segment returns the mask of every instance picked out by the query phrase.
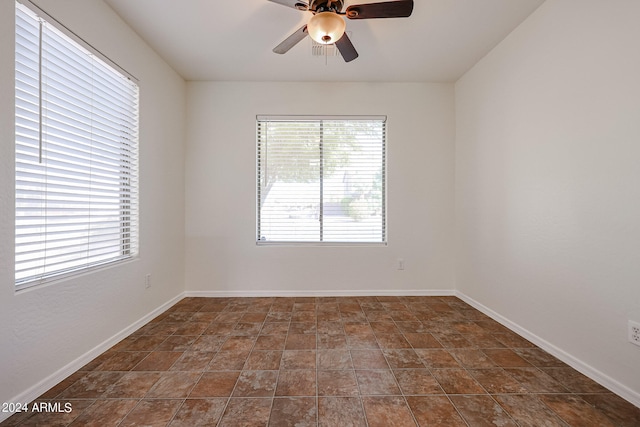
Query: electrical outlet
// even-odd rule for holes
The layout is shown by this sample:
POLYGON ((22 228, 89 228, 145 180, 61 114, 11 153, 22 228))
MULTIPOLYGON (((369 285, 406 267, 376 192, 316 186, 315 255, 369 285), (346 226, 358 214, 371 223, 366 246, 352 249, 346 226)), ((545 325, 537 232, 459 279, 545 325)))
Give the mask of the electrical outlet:
POLYGON ((628 341, 636 345, 640 346, 640 323, 639 323, 629 320, 628 323, 628 341))
POLYGON ((146 274, 145 277, 145 288, 147 288, 147 289, 151 287, 151 274, 146 274))

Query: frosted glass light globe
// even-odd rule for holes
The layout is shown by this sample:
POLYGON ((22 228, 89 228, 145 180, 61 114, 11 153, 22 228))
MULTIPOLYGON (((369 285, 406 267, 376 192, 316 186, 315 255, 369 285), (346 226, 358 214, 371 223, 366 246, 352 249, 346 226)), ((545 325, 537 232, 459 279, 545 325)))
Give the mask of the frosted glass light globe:
POLYGON ((339 15, 333 12, 326 11, 314 15, 309 21, 307 25, 307 31, 312 39, 321 44, 331 44, 337 42, 343 35, 346 28, 346 24, 343 18, 339 15))

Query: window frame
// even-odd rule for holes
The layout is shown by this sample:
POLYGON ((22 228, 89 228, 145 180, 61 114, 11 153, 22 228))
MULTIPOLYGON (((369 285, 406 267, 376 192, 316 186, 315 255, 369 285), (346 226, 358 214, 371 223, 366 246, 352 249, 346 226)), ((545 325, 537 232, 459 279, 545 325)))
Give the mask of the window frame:
MULTIPOLYGON (((324 246, 384 247, 388 246, 388 221, 387 194, 388 188, 387 157, 388 151, 387 144, 388 140, 387 135, 388 117, 384 115, 256 115, 256 214, 255 237, 257 246, 324 246), (381 241, 360 241, 354 240, 348 241, 322 240, 322 230, 318 240, 261 240, 261 200, 260 142, 260 122, 275 122, 273 121, 292 122, 317 121, 379 121, 382 127, 381 166, 382 179, 381 202, 381 241)), ((320 148, 318 158, 322 175, 325 176, 322 170, 323 160, 322 148, 320 148)), ((320 204, 322 204, 323 183, 321 179, 319 194, 320 204)), ((321 223, 323 214, 319 213, 321 223)))
MULTIPOLYGON (((140 92, 138 79, 80 37, 37 5, 28 0, 15 0, 15 53, 15 103, 16 107, 15 118, 16 135, 14 152, 16 159, 14 174, 16 179, 15 190, 15 258, 15 290, 19 291, 60 280, 85 274, 114 265, 132 261, 139 256, 139 154, 140 92), (35 259, 40 260, 40 267, 25 267, 24 247, 32 244, 46 246, 54 231, 48 230, 47 219, 50 214, 46 206, 38 216, 34 216, 42 225, 39 237, 34 236, 30 242, 20 230, 25 227, 23 215, 19 215, 19 209, 31 213, 34 208, 28 208, 29 199, 24 194, 36 190, 46 205, 52 191, 60 191, 60 187, 55 186, 50 190, 45 178, 56 170, 71 174, 76 173, 61 164, 51 171, 46 162, 34 176, 45 180, 45 184, 40 184, 32 190, 19 183, 31 169, 32 160, 24 159, 18 160, 20 149, 33 146, 40 151, 40 164, 44 163, 42 153, 44 141, 52 136, 42 125, 49 111, 43 106, 46 93, 43 89, 43 65, 45 49, 44 45, 51 36, 44 36, 45 25, 61 45, 78 55, 85 55, 94 66, 102 67, 110 77, 101 78, 91 77, 90 81, 110 87, 109 78, 126 79, 130 89, 129 98, 119 98, 113 105, 121 109, 126 102, 130 106, 124 110, 129 121, 120 126, 121 138, 111 145, 114 154, 109 154, 110 171, 119 170, 108 179, 112 190, 97 190, 92 186, 86 185, 87 179, 69 181, 80 185, 86 195, 78 196, 79 192, 75 194, 77 202, 64 202, 64 196, 52 199, 61 205, 60 209, 66 209, 75 204, 87 204, 90 211, 95 208, 92 199, 106 197, 113 199, 108 205, 98 202, 111 212, 118 211, 117 220, 110 219, 108 224, 118 224, 109 235, 118 237, 107 237, 111 248, 106 256, 89 255, 89 251, 98 251, 92 242, 95 233, 106 233, 88 224, 86 231, 59 231, 58 235, 65 240, 80 239, 69 235, 86 234, 86 254, 77 256, 66 263, 75 265, 62 268, 51 268, 54 263, 47 254, 47 250, 35 249, 33 253, 44 253, 35 259), (24 67, 17 57, 19 35, 18 16, 21 12, 30 18, 41 21, 39 34, 33 35, 40 49, 38 61, 39 73, 35 78, 39 89, 19 89, 18 66, 24 67), (18 108, 19 99, 18 92, 34 97, 40 106, 38 111, 18 108), (36 136, 29 137, 18 134, 18 122, 23 130, 26 123, 41 123, 34 131, 36 136), (19 118, 19 112, 30 112, 35 115, 35 119, 19 118), (123 134, 121 129, 132 124, 123 134), (119 248, 119 255, 115 255, 115 248, 119 248), (97 195, 97 191, 107 196, 97 195)), ((93 126, 94 120, 104 118, 103 112, 94 116, 94 112, 83 114, 86 110, 79 107, 70 107, 74 117, 82 118, 93 126)), ((58 136, 60 155, 69 156, 80 142, 58 136)), ((104 143, 99 142, 99 132, 81 140, 90 152, 104 150, 104 143)), ((97 173, 91 156, 87 159, 72 160, 82 168, 88 169, 89 174, 97 173)), ((123 119, 115 117, 104 122, 104 126, 110 126, 123 119)), ((53 63, 66 65, 61 69, 72 75, 66 60, 53 63)), ((66 256, 74 255, 67 243, 63 246, 66 256)), ((97 96, 92 94, 87 98, 95 102, 97 96)), ((61 175, 63 179, 69 180, 71 175, 61 175)), ((79 84, 71 88, 81 91, 79 84)), ((90 213, 84 216, 91 219, 94 215, 90 213)), ((21 76, 32 76, 21 71, 21 76)), ((107 114, 112 114, 112 110, 105 110, 107 114)), ((54 115, 60 111, 53 108, 54 115)), ((24 52, 34 52, 25 48, 24 52)), ((121 85, 112 87, 120 89, 121 85)), ((100 168, 99 162, 95 164, 100 168)))

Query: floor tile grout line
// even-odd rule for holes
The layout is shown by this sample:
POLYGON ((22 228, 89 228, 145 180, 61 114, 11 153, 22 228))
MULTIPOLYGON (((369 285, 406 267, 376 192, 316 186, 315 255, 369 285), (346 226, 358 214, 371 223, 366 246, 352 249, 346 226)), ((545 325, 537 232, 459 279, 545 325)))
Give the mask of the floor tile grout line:
MULTIPOLYGON (((271 399, 271 403, 269 411, 269 417, 266 424, 268 427, 271 423, 271 417, 273 414, 273 408, 275 401, 275 396, 280 375, 281 370, 279 365, 279 368, 277 372, 275 381, 274 385, 273 394, 271 399)), ((258 339, 259 335, 257 335, 255 340, 254 345, 248 357, 251 357, 251 353, 252 354, 258 339)), ((264 320, 260 329, 261 331, 266 321, 266 315, 264 320)), ((280 360, 280 365, 282 362, 282 354, 280 360)), ((244 364, 248 363, 249 358, 244 364)), ((285 347, 286 345, 286 338, 285 340, 285 347)), ((273 306, 271 304, 270 308, 273 306)))
MULTIPOLYGON (((394 373, 388 360, 381 347, 377 337, 376 336, 376 340, 378 344, 379 350, 381 353, 387 364, 388 370, 390 371, 395 384, 406 406, 409 411, 410 415, 416 426, 420 426, 414 415, 404 395, 403 396, 403 391, 394 373)), ((367 323, 372 330, 373 330, 370 323, 370 321, 367 317, 367 323)), ((363 401, 363 407, 364 405, 364 399, 363 401)), ((375 330, 374 335, 375 337, 375 330)), ((366 413, 365 416, 366 418, 366 413)))
POLYGON ((319 390, 319 380, 318 376, 319 358, 319 335, 318 331, 319 325, 317 310, 318 306, 316 305, 315 325, 316 351, 315 379, 316 399, 315 397, 316 407, 316 427, 319 427, 320 419, 320 413, 319 390))
MULTIPOLYGON (((354 377, 355 375, 356 384, 358 387, 359 392, 358 399, 359 400, 363 416, 364 416, 364 421, 367 427, 369 427, 369 419, 367 415, 366 409, 364 405, 364 400, 361 393, 360 392, 359 383, 357 379, 357 374, 356 376, 354 371, 354 377)), ((348 338, 345 338, 347 341, 347 348, 349 348, 349 353, 351 358, 351 350, 349 347, 348 338)), ((346 337, 346 329, 344 329, 344 322, 342 322, 343 326, 343 329, 345 333, 345 337, 346 337)), ((353 366, 353 361, 352 364, 353 366)))
MULTIPOLYGON (((183 400, 181 404, 173 415, 171 419, 167 424, 168 426, 173 421, 180 411, 183 405, 185 405, 186 401, 190 395, 204 375, 206 371, 206 365, 198 377, 198 379, 194 381, 193 385, 190 388, 188 392, 186 392, 186 396, 183 400)), ((204 330, 194 341, 194 343, 201 337, 204 335, 204 330)), ((212 320, 209 325, 214 322, 212 320)), ((183 356, 187 352, 183 352, 183 356)), ((176 360, 172 366, 178 361, 176 360)), ((212 358, 216 356, 214 355, 212 358)))
MULTIPOLYGON (((406 405, 416 426, 420 425, 416 418, 413 410, 409 404, 407 397, 398 380, 395 374, 394 370, 390 365, 387 359, 387 362, 399 389, 399 390, 406 405)), ((392 316, 392 321, 395 326, 403 337, 411 347, 415 354, 415 349, 414 347, 407 338, 404 331, 401 329, 393 317, 392 316)), ((420 357, 416 354, 416 355, 420 360, 426 370, 426 366, 420 357)), ((439 383, 434 376, 434 380, 439 384, 439 383)), ((386 356, 383 351, 383 355, 386 360, 386 356)), ((429 370, 430 375, 432 375, 429 370)), ((422 322, 419 323, 422 325, 422 322)), ((440 388, 442 388, 440 384, 440 388)))
POLYGON ((138 406, 142 400, 143 399, 138 399, 136 404, 132 407, 122 419, 118 422, 117 427, 120 427, 124 421, 138 406))
MULTIPOLYGON (((434 376, 431 368, 426 366, 426 363, 425 366, 436 381, 445 394, 445 396, 462 421, 469 427, 471 427, 471 426, 458 408, 451 399, 450 394, 446 392, 446 391, 439 380, 434 376)), ((433 337, 442 345, 441 341, 435 336, 433 337)))
MULTIPOLYGON (((223 409, 217 424, 215 425, 219 426, 223 419, 229 405, 240 380, 241 375, 254 347, 257 341, 258 336, 260 331, 259 330, 257 335, 251 348, 245 360, 245 364, 243 366, 240 370, 234 386, 231 391, 223 409)), ((264 320, 260 329, 261 331, 264 326, 265 321, 266 323, 266 316, 264 320)), ((271 415, 271 410, 273 403, 273 398, 271 404, 269 416, 271 415)), ((269 421, 267 420, 267 426, 269 421)), ((275 388, 274 393, 275 395, 275 388)))
MULTIPOLYGON (((168 421, 167 425, 170 425, 171 423, 180 412, 181 408, 185 405, 186 401, 190 395, 193 390, 202 378, 206 370, 206 366, 204 368, 198 377, 188 391, 185 392, 186 396, 182 401, 180 405, 179 405, 169 421, 168 421)), ((207 328, 205 328, 196 338, 190 345, 188 348, 190 348, 199 338, 203 336, 207 328)), ((201 312, 198 310, 188 319, 193 319, 196 313, 201 312)), ((171 368, 175 365, 180 358, 179 358, 172 364, 171 368)), ((208 323, 209 327, 213 322, 213 320, 208 323)), ((183 351, 183 357, 188 350, 183 351)), ((152 386, 149 391, 154 387, 152 386)), ((171 369, 169 367, 168 371, 171 369)), ((180 370, 176 372, 181 372, 180 370)))
MULTIPOLYGON (((207 369, 215 357, 220 351, 222 347, 228 338, 228 335, 225 340, 221 342, 218 349, 213 353, 215 353, 212 357, 208 364, 204 368, 202 372, 198 381, 194 384, 193 388, 189 392, 188 396, 190 396, 194 389, 205 374, 208 370, 207 369)), ((218 420, 217 425, 221 422, 223 416, 229 401, 230 396, 225 403, 224 407, 223 407, 218 420)), ((213 324, 220 314, 217 314, 211 322, 209 322, 209 328, 213 324)), ((204 333, 208 328, 203 331, 203 332, 200 336, 206 335, 204 333)), ((174 416, 178 414, 179 408, 174 416)), ((223 311, 218 313, 224 313, 224 309, 223 311)), ((229 306, 227 305, 225 309, 229 306)))

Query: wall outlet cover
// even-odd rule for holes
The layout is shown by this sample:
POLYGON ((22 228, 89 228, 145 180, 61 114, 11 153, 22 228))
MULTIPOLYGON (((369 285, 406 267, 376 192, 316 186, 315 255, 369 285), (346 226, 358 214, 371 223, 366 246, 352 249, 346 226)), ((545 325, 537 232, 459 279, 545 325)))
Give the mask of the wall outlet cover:
POLYGON ((630 342, 636 345, 640 346, 640 323, 629 320, 628 323, 628 336, 629 342, 630 342))

